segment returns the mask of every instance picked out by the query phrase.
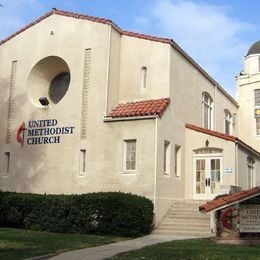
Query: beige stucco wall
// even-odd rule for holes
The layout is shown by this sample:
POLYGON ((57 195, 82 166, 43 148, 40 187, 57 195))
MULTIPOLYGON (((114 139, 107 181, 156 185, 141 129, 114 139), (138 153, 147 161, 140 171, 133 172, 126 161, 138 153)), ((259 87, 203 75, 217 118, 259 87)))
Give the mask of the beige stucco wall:
POLYGON ((184 151, 185 153, 185 137, 183 134, 184 132, 178 124, 174 113, 173 106, 169 106, 167 110, 164 114, 162 118, 157 120, 157 162, 156 169, 157 173, 156 184, 156 191, 158 215, 158 219, 164 216, 173 202, 173 200, 177 200, 184 199, 185 168, 184 151), (165 175, 163 170, 164 152, 164 141, 170 142, 170 167, 169 175, 165 175), (180 173, 180 177, 175 176, 175 145, 180 146, 181 152, 180 173))
POLYGON ((110 42, 108 48, 110 49, 109 54, 109 60, 110 60, 108 69, 107 73, 108 81, 107 97, 106 112, 106 116, 116 104, 118 104, 119 100, 120 80, 120 74, 121 68, 120 70, 121 50, 121 34, 113 28, 112 27, 109 34, 110 42))
POLYGON ((250 185, 248 183, 248 157, 253 158, 255 162, 254 164, 253 177, 253 182, 254 186, 259 186, 260 184, 260 178, 259 174, 260 166, 260 161, 258 157, 254 153, 250 152, 242 147, 240 146, 239 145, 238 154, 238 167, 237 182, 237 186, 241 187, 242 189, 246 189, 250 188, 250 185))
MULTIPOLYGON (((235 185, 236 175, 236 162, 235 143, 233 142, 202 133, 194 131, 195 130, 186 129, 186 139, 185 146, 190 148, 185 151, 186 176, 185 189, 185 197, 191 200, 194 196, 194 190, 193 186, 194 180, 194 172, 193 168, 194 160, 194 150, 197 149, 206 147, 206 140, 209 143, 208 148, 218 148, 223 149, 223 153, 221 155, 223 159, 223 167, 221 175, 222 180, 221 184, 227 186, 231 185, 235 185), (229 168, 233 169, 232 174, 225 174, 225 168, 229 168)), ((223 187, 223 193, 226 193, 226 189, 227 188, 223 187)))
POLYGON ((246 56, 244 59, 244 72, 245 74, 249 74, 251 75, 259 73, 259 59, 260 55, 258 54, 253 54, 246 56))
MULTIPOLYGON (((1 116, 4 122, 3 129, 6 129, 6 125, 11 64, 14 59, 18 61, 12 117, 12 137, 11 144, 1 145, 1 154, 2 160, 5 151, 11 151, 11 158, 10 173, 8 177, 3 177, 5 165, 1 164, 1 171, 2 179, 0 188, 21 191, 56 193, 77 193, 104 190, 118 190, 129 191, 153 197, 154 155, 154 120, 136 121, 109 124, 103 122, 106 106, 107 85, 118 88, 118 69, 119 55, 116 51, 120 52, 119 36, 114 32, 110 33, 110 26, 71 18, 53 15, 38 24, 30 28, 23 33, 1 46, 1 60, 5 59, 5 64, 1 63, 1 80, 5 98, 1 116), (27 94, 27 79, 32 67, 41 59, 52 55, 58 56, 66 61, 71 73, 71 80, 69 89, 64 98, 56 105, 51 103, 48 109, 39 108, 30 103, 27 94), (36 145, 25 145, 22 149, 16 139, 16 132, 22 121, 37 120, 40 119, 58 119, 58 126, 71 126, 75 127, 73 135, 64 135, 60 144, 36 145), (81 118, 81 100, 83 79, 84 51, 89 48, 91 49, 90 82, 88 96, 87 141, 81 140, 80 136, 81 118), (125 138, 136 138, 138 145, 138 158, 139 162, 138 173, 132 176, 122 175, 122 166, 123 142, 125 138), (79 177, 79 157, 80 149, 87 149, 87 173, 85 177, 79 177), (49 31, 55 32, 52 36, 49 31), (111 54, 108 53, 111 46, 111 54)), ((4 144, 5 134, 1 134, 1 143, 4 144)))
MULTIPOLYGON (((238 109, 236 104, 229 99, 222 91, 211 82, 196 68, 179 53, 174 49, 172 49, 171 54, 172 65, 171 68, 172 73, 171 90, 172 104, 174 107, 175 112, 180 124, 190 123, 198 126, 202 126, 202 93, 207 92, 213 99, 214 114, 213 130, 224 132, 224 109, 228 109, 232 114, 237 112, 238 109)), ((237 132, 235 127, 233 131, 234 136, 237 132)))
POLYGON ((260 89, 260 73, 252 75, 242 75, 237 77, 238 99, 240 106, 239 111, 238 132, 238 136, 247 143, 259 151, 260 149, 260 137, 256 135, 255 110, 254 112, 255 107, 254 90, 256 89, 260 89))
POLYGON ((128 101, 165 97, 169 97, 170 63, 170 58, 169 54, 171 46, 168 44, 123 35, 121 43, 121 47, 120 76, 120 80, 119 101, 128 101), (141 69, 143 66, 147 67, 147 91, 141 91, 140 86, 141 69))

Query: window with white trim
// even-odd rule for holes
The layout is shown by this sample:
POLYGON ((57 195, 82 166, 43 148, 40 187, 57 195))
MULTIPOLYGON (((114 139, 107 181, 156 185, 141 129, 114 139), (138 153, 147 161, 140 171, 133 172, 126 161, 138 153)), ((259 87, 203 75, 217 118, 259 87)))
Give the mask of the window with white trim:
POLYGON ((260 136, 260 89, 255 89, 254 94, 254 99, 255 103, 254 104, 255 111, 254 112, 255 116, 256 128, 255 127, 256 131, 256 135, 260 136))
POLYGON ((210 95, 206 92, 204 92, 202 96, 202 114, 203 120, 202 124, 204 128, 209 129, 213 129, 213 100, 210 95))
POLYGON ((84 176, 86 173, 86 151, 87 150, 83 149, 81 151, 80 149, 80 154, 79 163, 80 167, 79 174, 80 176, 84 176))
POLYGON ((170 149, 171 148, 170 143, 169 141, 164 141, 164 152, 163 165, 163 169, 164 175, 170 175, 170 155, 171 157, 170 152, 171 152, 170 149))
POLYGON ((247 159, 248 172, 247 177, 247 188, 251 188, 255 186, 255 183, 254 178, 255 180, 254 171, 254 166, 255 162, 254 158, 253 158, 249 156, 247 159))
POLYGON ((147 89, 147 67, 143 66, 141 69, 140 82, 140 87, 141 91, 146 91, 147 89))
POLYGON ((181 174, 181 146, 177 145, 175 145, 175 177, 176 177, 180 178, 181 174))
POLYGON ((123 169, 125 173, 132 173, 136 171, 136 143, 137 143, 135 139, 131 140, 124 140, 124 165, 123 169))
POLYGON ((230 110, 225 109, 224 112, 224 133, 228 135, 231 135, 232 133, 232 116, 230 112, 228 111, 230 110))

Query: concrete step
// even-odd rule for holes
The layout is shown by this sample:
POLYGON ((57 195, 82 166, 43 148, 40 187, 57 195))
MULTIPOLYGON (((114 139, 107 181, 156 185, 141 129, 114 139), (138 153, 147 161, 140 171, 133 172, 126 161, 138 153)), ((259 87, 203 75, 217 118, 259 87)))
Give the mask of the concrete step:
POLYGON ((165 230, 182 231, 192 231, 205 232, 209 232, 209 228, 205 227, 193 227, 189 226, 191 227, 184 226, 182 227, 178 226, 180 227, 174 226, 167 226, 163 224, 161 225, 160 225, 159 229, 161 230, 165 230))
POLYGON ((199 212, 199 206, 205 203, 205 202, 182 201, 178 201, 173 203, 167 214, 159 225, 154 231, 154 233, 159 234, 163 233, 164 234, 175 234, 193 236, 212 236, 210 224, 210 216, 203 214, 199 212))
POLYGON ((199 208, 172 208, 168 211, 171 212, 187 212, 194 213, 198 213, 203 214, 197 209, 199 208))
POLYGON ((177 235, 190 236, 207 237, 212 237, 215 235, 210 232, 196 232, 192 231, 194 232, 186 231, 180 231, 164 230, 157 229, 153 231, 153 234, 171 235, 177 235))
POLYGON ((170 227, 178 227, 183 226, 187 227, 202 228, 210 228, 210 224, 208 223, 190 223, 186 222, 182 223, 176 223, 164 221, 160 226, 161 228, 161 226, 170 227))
POLYGON ((163 220, 163 224, 164 223, 179 224, 178 225, 185 223, 185 224, 188 223, 193 224, 197 225, 195 224, 206 225, 210 225, 209 221, 205 221, 205 219, 184 219, 178 218, 180 219, 172 218, 166 218, 163 220))
POLYGON ((170 219, 181 219, 194 220, 194 219, 201 220, 199 219, 203 220, 207 220, 210 218, 207 216, 200 216, 196 215, 184 214, 169 214, 171 215, 166 215, 168 216, 164 218, 167 219, 165 218, 170 219))

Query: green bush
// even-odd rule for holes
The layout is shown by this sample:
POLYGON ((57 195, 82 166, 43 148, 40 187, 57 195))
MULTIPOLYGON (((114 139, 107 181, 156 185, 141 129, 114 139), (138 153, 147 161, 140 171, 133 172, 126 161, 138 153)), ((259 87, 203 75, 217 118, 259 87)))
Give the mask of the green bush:
POLYGON ((0 227, 7 227, 26 228, 34 230, 43 230, 55 232, 78 233, 109 234, 124 236, 139 236, 150 232, 153 218, 153 204, 149 199, 136 195, 117 192, 104 192, 76 195, 45 195, 25 193, 5 192, 0 192, 0 227))

